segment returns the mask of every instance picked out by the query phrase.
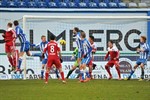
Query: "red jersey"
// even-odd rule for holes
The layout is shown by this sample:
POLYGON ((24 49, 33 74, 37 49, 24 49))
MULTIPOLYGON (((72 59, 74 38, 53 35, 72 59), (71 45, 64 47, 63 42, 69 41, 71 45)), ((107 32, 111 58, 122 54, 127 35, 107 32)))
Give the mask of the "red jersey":
POLYGON ((96 53, 97 47, 95 43, 95 42, 91 44, 92 48, 92 53, 96 53))
POLYGON ((47 50, 48 54, 48 58, 52 57, 56 57, 54 58, 58 57, 58 52, 60 52, 60 49, 57 43, 58 42, 52 41, 50 41, 45 47, 44 52, 45 54, 47 50))
POLYGON ((116 46, 111 47, 113 48, 108 47, 108 52, 105 57, 106 60, 110 54, 110 60, 115 60, 114 58, 118 58, 116 60, 119 60, 119 51, 116 46))
POLYGON ((5 41, 7 45, 14 45, 14 43, 16 39, 16 35, 15 31, 11 28, 9 28, 3 36, 5 41))

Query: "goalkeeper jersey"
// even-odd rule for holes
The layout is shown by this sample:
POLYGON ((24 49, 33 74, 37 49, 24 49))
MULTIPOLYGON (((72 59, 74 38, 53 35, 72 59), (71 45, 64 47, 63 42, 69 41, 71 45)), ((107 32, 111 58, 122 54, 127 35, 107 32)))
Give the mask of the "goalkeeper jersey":
POLYGON ((77 61, 78 55, 78 48, 75 48, 74 52, 73 50, 73 55, 77 61))

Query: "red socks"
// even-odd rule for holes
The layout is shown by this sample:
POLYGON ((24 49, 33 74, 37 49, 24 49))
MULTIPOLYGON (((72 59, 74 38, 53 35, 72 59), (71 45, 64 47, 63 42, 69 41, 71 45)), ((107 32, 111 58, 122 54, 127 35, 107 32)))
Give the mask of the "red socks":
POLYGON ((110 71, 110 68, 107 66, 105 66, 106 71, 108 72, 109 76, 113 76, 112 75, 110 71))
POLYGON ((91 78, 92 76, 92 72, 89 71, 89 74, 91 78))
POLYGON ((121 78, 120 71, 119 67, 116 67, 116 68, 119 78, 121 78))
POLYGON ((64 72, 59 73, 61 74, 62 80, 65 80, 64 76, 64 72))
POLYGON ((13 60, 11 56, 9 57, 8 58, 8 59, 11 65, 13 66, 13 60))
POLYGON ((45 81, 48 82, 49 75, 50 74, 46 72, 45 75, 45 81))

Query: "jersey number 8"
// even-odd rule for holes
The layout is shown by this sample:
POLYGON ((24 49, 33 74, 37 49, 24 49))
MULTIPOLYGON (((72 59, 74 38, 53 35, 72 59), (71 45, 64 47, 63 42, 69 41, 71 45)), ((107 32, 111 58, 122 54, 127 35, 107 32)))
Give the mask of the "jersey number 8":
POLYGON ((50 48, 50 52, 53 53, 54 53, 54 46, 51 46, 50 48))

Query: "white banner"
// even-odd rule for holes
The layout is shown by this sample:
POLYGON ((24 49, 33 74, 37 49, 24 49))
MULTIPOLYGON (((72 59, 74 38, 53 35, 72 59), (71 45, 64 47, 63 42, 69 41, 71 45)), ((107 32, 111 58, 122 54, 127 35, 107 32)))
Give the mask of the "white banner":
MULTIPOLYGON (((72 30, 74 27, 78 27, 86 33, 87 37, 92 34, 95 36, 95 40, 97 44, 98 50, 98 52, 106 52, 107 48, 107 44, 108 40, 114 40, 119 50, 125 53, 133 53, 138 45, 139 45, 139 38, 142 34, 147 36, 147 20, 139 19, 124 19, 120 20, 114 19, 88 19, 88 16, 139 16, 147 16, 146 13, 42 13, 42 16, 46 15, 47 16, 87 16, 87 18, 85 19, 31 19, 27 19, 26 24, 26 28, 24 31, 27 36, 27 37, 30 42, 35 44, 40 42, 41 40, 41 35, 46 35, 49 41, 49 36, 52 34, 56 35, 58 41, 63 38, 67 41, 67 43, 65 47, 64 45, 62 51, 67 52, 73 51, 74 47, 76 47, 76 44, 73 39, 72 34, 72 30)), ((0 32, 2 32, 6 29, 6 25, 8 21, 12 21, 16 19, 22 19, 23 15, 41 15, 41 13, 25 13, 27 12, 17 13, 1 12, 0 22, 0 32), (11 15, 13 14, 14 16, 11 15)), ((4 52, 4 45, 0 44, 0 48, 2 48, 0 52, 4 52)), ((19 20, 20 25, 22 26, 22 20, 19 20)), ((31 51, 34 51, 33 47, 32 49, 31 47, 31 51)), ((0 39, 2 39, 1 35, 0 39)))
MULTIPOLYGON (((1 55, 0 58, 0 78, 1 80, 10 79, 22 79, 24 78, 24 74, 23 70, 19 73, 18 71, 17 73, 11 72, 11 68, 6 55, 1 55)), ((28 57, 27 60, 27 69, 26 67, 27 75, 27 79, 39 79, 41 70, 41 63, 39 58, 37 57, 28 57)), ((121 76, 122 78, 126 78, 129 74, 131 70, 131 69, 135 63, 135 61, 131 61, 130 59, 125 58, 121 58, 120 60, 120 64, 121 76)), ((102 62, 93 62, 98 65, 97 66, 93 72, 93 77, 96 79, 107 79, 108 77, 108 75, 105 69, 105 64, 108 62, 104 62, 100 61, 102 62)), ((74 62, 63 62, 63 70, 66 76, 69 70, 71 69, 74 62)), ((145 78, 150 78, 150 62, 148 62, 148 66, 145 66, 145 78)), ((139 67, 134 74, 132 78, 135 79, 139 78, 141 74, 141 70, 139 67)), ((112 71, 113 78, 117 79, 118 77, 117 73, 115 69, 115 67, 111 68, 111 73, 112 71)), ((73 72, 70 77, 71 79, 75 79, 77 77, 78 73, 77 73, 78 71, 77 70, 73 72)), ((55 71, 51 71, 50 77, 48 78, 52 78, 55 79, 56 77, 56 76, 54 72, 55 71)), ((23 69, 22 66, 21 69, 23 69)))

